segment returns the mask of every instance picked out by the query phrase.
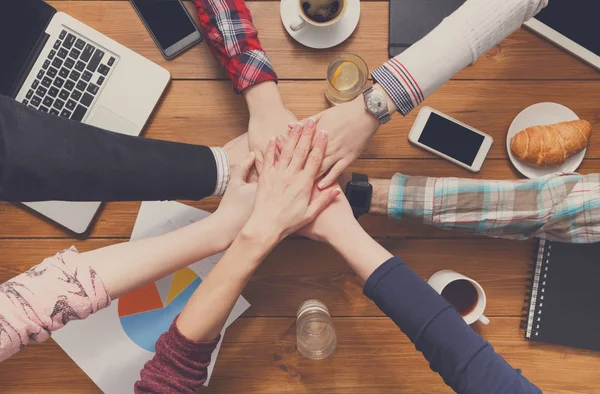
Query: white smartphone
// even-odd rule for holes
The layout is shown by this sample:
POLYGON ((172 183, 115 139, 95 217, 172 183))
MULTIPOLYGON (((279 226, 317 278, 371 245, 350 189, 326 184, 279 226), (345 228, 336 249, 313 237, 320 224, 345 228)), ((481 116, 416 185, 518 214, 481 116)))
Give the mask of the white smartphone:
POLYGON ((409 139, 411 143, 435 154, 473 172, 479 172, 493 142, 493 138, 482 132, 429 107, 424 107, 419 113, 415 122, 409 134, 409 139))

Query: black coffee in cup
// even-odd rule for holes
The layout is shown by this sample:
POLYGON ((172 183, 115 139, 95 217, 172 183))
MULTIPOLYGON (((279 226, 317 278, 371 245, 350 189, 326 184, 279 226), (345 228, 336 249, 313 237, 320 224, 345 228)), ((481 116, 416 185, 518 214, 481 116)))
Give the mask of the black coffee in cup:
POLYGON ((344 0, 301 0, 302 9, 306 17, 317 23, 326 23, 336 18, 341 12, 343 10, 344 0))
POLYGON ((463 317, 472 312, 477 304, 478 298, 477 290, 471 282, 461 279, 462 280, 457 280, 450 283, 443 289, 441 294, 463 317))

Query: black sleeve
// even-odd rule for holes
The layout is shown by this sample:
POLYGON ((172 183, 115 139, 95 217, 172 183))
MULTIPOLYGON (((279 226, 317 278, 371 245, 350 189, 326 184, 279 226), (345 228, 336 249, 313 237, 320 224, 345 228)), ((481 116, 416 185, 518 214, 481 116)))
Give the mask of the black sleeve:
POLYGON ((152 200, 201 199, 212 194, 216 186, 217 170, 214 156, 209 147, 133 137, 111 132, 36 111, 4 96, 0 96, 0 200, 18 202, 55 200, 68 201, 129 201, 152 200))

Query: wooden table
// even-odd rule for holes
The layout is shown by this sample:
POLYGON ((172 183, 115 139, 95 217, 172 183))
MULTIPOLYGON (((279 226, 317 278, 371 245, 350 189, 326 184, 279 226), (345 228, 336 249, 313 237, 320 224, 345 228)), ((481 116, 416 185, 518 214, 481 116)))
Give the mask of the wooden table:
MULTIPOLYGON (((435 393, 450 392, 406 338, 362 293, 362 283, 331 248, 306 240, 293 238, 282 243, 265 261, 243 294, 253 306, 228 331, 207 393, 435 393), (326 361, 312 361, 302 358, 295 348, 294 314, 301 301, 314 297, 326 302, 335 319, 339 340, 337 352, 326 361)), ((480 238, 376 217, 360 219, 365 228, 393 253, 401 256, 425 279, 439 269, 451 268, 479 280, 488 293, 487 315, 492 319, 489 327, 473 326, 511 363, 546 392, 573 393, 600 392, 600 358, 598 353, 524 341, 520 325, 523 299, 534 242, 518 242, 480 238)), ((600 73, 528 31, 520 30, 501 43, 424 102, 494 136, 495 142, 481 172, 474 177, 511 179, 520 177, 506 158, 505 136, 512 119, 525 107, 545 100, 565 104, 600 129, 600 73)), ((246 131, 248 116, 243 100, 235 94, 204 43, 171 62, 164 60, 127 1, 57 1, 50 1, 57 9, 68 13, 163 66, 172 72, 173 82, 149 124, 145 137, 217 146, 246 131)), ((372 70, 387 59, 388 2, 363 0, 360 25, 348 41, 330 50, 309 50, 288 37, 280 21, 278 1, 253 1, 249 4, 263 44, 281 78, 280 87, 288 107, 301 119, 328 107, 323 95, 326 65, 338 53, 349 50, 362 56, 372 70)), ((140 203, 107 203, 88 241, 75 241, 56 228, 11 204, 1 203, 0 208, 0 282, 5 281, 60 250, 74 244, 83 252, 129 239, 140 203)), ((25 350, 0 366, 0 393, 97 393, 97 387, 52 340, 25 350)), ((472 174, 409 145, 407 135, 417 111, 406 117, 398 116, 381 130, 353 168, 373 176, 390 177, 394 172, 438 176, 468 176, 472 174)), ((600 172, 600 138, 593 138, 580 172, 600 172)), ((188 204, 213 211, 218 201, 212 198, 188 204)))

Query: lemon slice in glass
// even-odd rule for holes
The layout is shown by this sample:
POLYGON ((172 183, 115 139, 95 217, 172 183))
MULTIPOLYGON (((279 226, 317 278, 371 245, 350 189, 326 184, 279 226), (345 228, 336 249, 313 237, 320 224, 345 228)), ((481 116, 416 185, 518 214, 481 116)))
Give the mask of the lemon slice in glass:
POLYGON ((354 63, 346 61, 340 64, 334 73, 331 82, 334 87, 339 91, 343 91, 352 89, 359 81, 359 69, 354 63))

